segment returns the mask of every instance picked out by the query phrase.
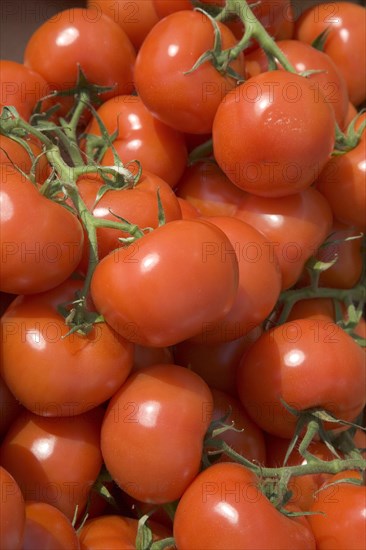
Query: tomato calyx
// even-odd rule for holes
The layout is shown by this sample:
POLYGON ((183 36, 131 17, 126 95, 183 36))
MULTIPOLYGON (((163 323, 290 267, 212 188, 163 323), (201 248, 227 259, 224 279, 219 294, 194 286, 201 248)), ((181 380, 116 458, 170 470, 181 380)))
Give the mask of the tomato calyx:
POLYGON ((153 534, 151 528, 146 524, 153 512, 151 512, 143 515, 139 520, 138 525, 138 529, 136 539, 136 550, 162 550, 173 547, 175 542, 173 537, 170 537, 153 542, 153 534))
POLYGON ((358 126, 358 123, 364 116, 366 109, 363 109, 354 117, 348 126, 346 132, 342 132, 336 124, 336 141, 334 150, 331 156, 337 156, 342 155, 350 151, 356 147, 359 143, 361 139, 362 135, 365 130, 366 126, 366 117, 358 126))

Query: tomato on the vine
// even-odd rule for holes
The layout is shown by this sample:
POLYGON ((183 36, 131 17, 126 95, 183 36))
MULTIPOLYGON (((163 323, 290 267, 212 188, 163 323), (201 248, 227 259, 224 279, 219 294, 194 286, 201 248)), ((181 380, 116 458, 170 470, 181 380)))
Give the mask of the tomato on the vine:
POLYGON ((175 514, 173 528, 174 536, 178 550, 208 550, 220 550, 224 548, 228 550, 279 550, 316 550, 314 537, 305 518, 288 518, 276 509, 261 491, 259 480, 253 472, 241 465, 232 463, 220 463, 209 467, 198 475, 181 497, 175 514))
MULTIPOLYGON (((322 408, 335 417, 347 421, 353 421, 362 411, 366 402, 365 388, 366 382, 366 367, 363 349, 342 328, 332 322, 320 318, 316 319, 301 319, 285 323, 267 331, 253 344, 240 363, 238 370, 238 390, 240 399, 251 417, 261 428, 272 434, 290 439, 294 434, 297 418, 284 407, 283 401, 298 412, 314 408, 322 408)), ((326 429, 334 429, 337 424, 325 422, 326 429)))
POLYGON ((56 507, 44 502, 39 502, 30 500, 25 503, 26 519, 23 545, 22 550, 33 550, 40 547, 44 550, 77 550, 80 548, 77 534, 69 519, 56 507))
MULTIPOLYGON (((218 106, 222 98, 236 86, 236 80, 227 74, 223 74, 216 69, 210 61, 206 61, 195 70, 188 73, 202 54, 214 47, 214 29, 212 23, 207 16, 200 12, 186 10, 171 14, 158 22, 150 32, 143 43, 137 55, 134 73, 134 80, 137 91, 142 100, 152 114, 167 124, 183 132, 203 134, 211 132, 213 120, 218 106)), ((236 39, 229 29, 224 24, 218 23, 221 32, 222 48, 226 49, 235 45, 236 39)), ((243 57, 241 52, 237 59, 230 63, 230 67, 239 75, 243 75, 243 57)))
POLYGON ((138 371, 132 375, 110 401, 103 420, 101 435, 101 448, 105 464, 115 482, 129 495, 141 501, 158 504, 174 501, 180 497, 199 471, 204 437, 211 420, 213 408, 213 398, 209 388, 202 378, 188 369, 172 364, 158 364, 138 371))
POLYGON ((23 550, 23 540, 25 524, 25 504, 23 496, 19 487, 13 476, 2 466, 0 466, 0 499, 1 503, 0 510, 0 546, 2 550, 23 550))
POLYGON ((0 197, 2 210, 0 220, 1 262, 2 278, 0 287, 2 291, 17 294, 28 294, 46 291, 55 287, 67 279, 75 270, 81 258, 83 242, 83 231, 80 223, 76 216, 61 205, 43 196, 31 182, 14 168, 4 164, 0 164, 0 197))
POLYGON ((17 297, 2 316, 0 327, 2 348, 1 353, 1 375, 16 398, 29 410, 42 416, 73 416, 87 411, 101 404, 112 396, 124 382, 132 369, 133 355, 133 345, 113 330, 109 325, 104 322, 94 324, 88 334, 70 333, 72 326, 68 326, 57 308, 75 300, 75 293, 82 288, 79 280, 70 280, 57 288, 41 294, 17 297))
POLYGON ((95 270, 91 283, 91 294, 97 309, 114 329, 127 339, 142 345, 160 347, 172 345, 199 333, 205 324, 214 323, 224 316, 233 305, 238 287, 238 264, 233 247, 224 233, 217 227, 207 221, 194 219, 190 220, 176 220, 161 226, 125 247, 119 248, 101 260, 95 270))
POLYGON ((334 111, 324 97, 317 97, 312 83, 304 77, 285 71, 272 71, 262 73, 249 79, 223 98, 217 110, 212 129, 215 158, 221 168, 234 184, 248 192, 265 197, 281 197, 297 193, 310 186, 329 159, 335 143, 335 126, 334 111), (244 130, 247 138, 242 140, 244 130))

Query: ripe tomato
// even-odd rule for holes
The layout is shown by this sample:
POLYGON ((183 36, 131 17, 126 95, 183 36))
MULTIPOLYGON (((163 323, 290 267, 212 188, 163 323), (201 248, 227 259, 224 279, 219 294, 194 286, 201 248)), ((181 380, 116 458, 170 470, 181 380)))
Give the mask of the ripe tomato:
POLYGON ((179 197, 177 197, 181 209, 182 219, 190 219, 200 217, 198 210, 187 200, 183 198, 179 197))
MULTIPOLYGON (((135 86, 142 100, 152 114, 167 124, 183 132, 203 134, 211 132, 213 120, 218 106, 224 95, 236 86, 235 79, 220 73, 208 60, 192 73, 187 74, 201 55, 214 46, 214 32, 212 23, 205 15, 196 11, 184 10, 167 16, 155 25, 146 38, 137 55, 134 74, 135 86)), ((235 46, 236 38, 225 25, 219 23, 223 49, 235 46)), ((238 74, 243 74, 243 57, 241 53, 230 65, 238 74)))
POLYGON ((199 376, 187 369, 173 364, 158 364, 138 371, 132 375, 110 401, 103 421, 101 435, 101 448, 105 464, 115 482, 129 495, 143 502, 156 503, 167 503, 180 497, 199 471, 202 451, 203 439, 212 417, 213 399, 209 387, 199 376))
MULTIPOLYGON (((331 478, 331 474, 321 472, 317 474, 311 474, 299 476, 293 476, 290 480, 288 486, 288 490, 292 492, 290 502, 295 504, 304 511, 308 511, 313 503, 317 498, 316 492, 323 483, 331 478)), ((271 467, 280 467, 284 465, 284 460, 292 440, 277 437, 266 434, 265 440, 266 442, 266 456, 267 454, 266 466, 271 467)), ((312 441, 308 447, 308 451, 321 460, 328 461, 335 459, 336 457, 323 442, 317 441, 312 441)), ((286 465, 291 466, 302 465, 307 464, 307 460, 303 458, 296 446, 286 461, 286 465)))
MULTIPOLYGON (((138 183, 135 187, 122 190, 115 190, 111 189, 95 204, 98 192, 103 184, 99 181, 88 178, 82 178, 78 180, 78 189, 86 205, 96 218, 100 218, 117 221, 116 215, 123 218, 129 222, 137 225, 142 229, 150 227, 156 228, 159 222, 158 213, 158 193, 159 193, 165 216, 167 222, 181 218, 181 210, 176 197, 170 186, 156 175, 146 171, 142 175, 138 183)), ((97 231, 98 253, 99 259, 101 259, 116 248, 123 246, 118 239, 122 237, 129 237, 128 233, 117 229, 98 227, 97 231)), ((84 242, 83 256, 79 270, 86 272, 89 254, 89 243, 86 238, 84 242)))
POLYGON ((0 439, 4 436, 12 423, 20 413, 22 409, 22 407, 18 401, 9 389, 2 377, 0 377, 0 439))
POLYGON ((121 27, 109 17, 91 8, 69 8, 59 13, 46 21, 36 29, 27 43, 24 54, 24 64, 41 75, 54 89, 63 90, 75 87, 79 65, 89 82, 103 86, 114 86, 113 90, 102 94, 103 99, 107 99, 116 95, 127 94, 131 93, 133 89, 132 74, 136 53, 128 37, 121 27), (47 57, 43 54, 47 50, 47 57))
MULTIPOLYGON (((340 70, 332 59, 326 54, 312 47, 308 44, 295 40, 279 40, 276 44, 286 56, 296 71, 300 73, 311 70, 319 71, 306 77, 311 84, 314 91, 314 98, 315 102, 326 101, 330 104, 334 111, 335 117, 339 126, 343 127, 347 113, 349 100, 346 82, 340 70)), ((246 58, 246 72, 248 77, 269 70, 267 56, 262 48, 258 48, 246 58)), ((284 70, 280 63, 276 63, 279 69, 284 70)))
POLYGON ((222 170, 238 187, 256 195, 267 197, 281 197, 297 193, 311 185, 328 160, 333 149, 335 137, 334 112, 325 99, 319 101, 315 96, 313 85, 306 78, 284 71, 272 71, 262 73, 249 79, 223 98, 215 117, 212 131, 215 158, 222 170), (243 127, 250 139, 241 139, 243 127), (273 142, 274 135, 278 136, 273 142))
POLYGON ((245 352, 256 339, 260 336, 261 332, 260 326, 256 328, 248 334, 236 340, 214 344, 206 344, 192 341, 192 339, 183 341, 174 346, 174 353, 175 363, 187 367, 198 374, 212 387, 230 394, 237 397, 236 372, 241 358, 245 352))
MULTIPOLYGON (((115 515, 105 515, 87 521, 80 530, 79 535, 80 546, 81 550, 99 550, 102 548, 108 548, 108 550, 136 550, 136 539, 138 528, 138 520, 133 518, 115 515)), ((147 524, 151 529, 153 533, 153 542, 171 536, 169 530, 150 520, 147 524)))
POLYGON ((365 8, 352 2, 325 2, 311 7, 304 12, 296 22, 295 31, 295 39, 311 44, 325 29, 330 29, 324 48, 325 53, 333 59, 343 74, 347 83, 350 101, 358 107, 366 98, 366 52, 364 45, 366 40, 365 19, 365 8))
MULTIPOLYGON (((366 202, 366 187, 365 183, 366 173, 366 163, 365 159, 366 143, 366 130, 364 130, 358 144, 351 150, 339 156, 332 157, 319 175, 316 183, 316 187, 321 194, 326 198, 330 205, 336 219, 347 225, 352 226, 364 233, 366 232, 366 218, 365 214, 366 202)), ((360 117, 356 127, 366 119, 366 114, 360 117)))
POLYGON ((159 18, 161 19, 172 13, 183 10, 189 10, 194 9, 190 0, 153 0, 153 4, 156 12, 159 18))
POLYGON ((33 138, 29 138, 27 141, 28 146, 32 151, 36 159, 34 167, 32 166, 33 162, 25 148, 11 138, 1 134, 0 137, 0 163, 5 164, 11 167, 14 165, 22 170, 25 174, 29 175, 33 167, 34 169, 36 182, 41 183, 50 175, 50 167, 44 154, 42 154, 42 150, 38 143, 33 138))
MULTIPOLYGON (((187 159, 187 152, 184 135, 152 116, 139 97, 135 96, 122 95, 114 98, 104 103, 97 112, 110 134, 118 130, 118 135, 112 143, 124 164, 137 159, 141 163, 142 169, 154 173, 173 187, 183 173, 187 159)), ((114 162, 112 150, 108 148, 100 164, 113 166, 114 162)), ((97 121, 94 117, 86 132, 100 136, 100 130, 97 121)))
POLYGON ((263 322, 271 312, 278 300, 281 288, 281 274, 276 256, 271 252, 271 245, 263 235, 252 226, 235 217, 225 216, 212 216, 206 219, 222 230, 229 239, 235 252, 239 268, 239 286, 233 306, 225 316, 217 321, 206 323, 201 327, 200 333, 195 336, 194 340, 203 343, 214 343, 235 340, 248 333, 263 322))
POLYGON ((0 466, 0 500, 1 504, 0 509, 0 546, 2 550, 23 550, 23 539, 25 523, 25 505, 23 496, 17 483, 13 477, 4 467, 0 466))
MULTIPOLYGON (((366 376, 364 353, 360 346, 344 331, 337 325, 324 319, 299 319, 276 327, 263 334, 252 346, 242 360, 238 369, 238 390, 240 399, 252 419, 264 430, 279 437, 292 438, 297 419, 282 406, 281 400, 299 411, 315 407, 325 409, 336 417, 348 421, 353 421, 362 410, 366 402, 365 388, 366 376)), ((326 429, 334 429, 335 424, 325 424, 326 429)))
POLYGON ((81 258, 83 239, 83 230, 77 218, 69 211, 61 205, 51 201, 39 193, 35 186, 15 169, 1 163, 0 168, 0 198, 2 207, 0 220, 1 260, 2 277, 1 286, 1 291, 17 294, 27 294, 45 291, 58 285, 64 281, 73 273, 81 258))
POLYGON ((21 117, 28 121, 34 108, 39 100, 50 93, 51 87, 42 76, 30 68, 20 63, 2 59, 0 62, 1 85, 0 90, 0 109, 5 106, 11 106, 15 107, 21 117))
POLYGON ((128 340, 145 346, 162 347, 173 345, 200 332, 205 324, 215 322, 224 316, 232 307, 238 287, 238 265, 234 250, 229 240, 223 232, 211 223, 197 219, 172 221, 147 234, 128 246, 116 249, 113 253, 103 258, 96 268, 91 283, 91 294, 97 309, 104 317, 108 324, 128 340))
POLYGON ((260 490, 259 480, 254 473, 239 464, 229 463, 219 463, 208 468, 198 475, 185 492, 179 502, 174 519, 173 530, 177 548, 181 550, 207 550, 220 550, 224 548, 228 550, 279 550, 316 550, 315 541, 305 518, 291 519, 281 514, 270 502, 260 490))
MULTIPOLYGON (((362 272, 362 234, 358 231, 338 222, 336 220, 330 234, 321 247, 315 254, 316 258, 321 261, 326 263, 336 260, 334 264, 326 270, 321 273, 319 279, 319 285, 323 287, 340 288, 351 288, 355 286, 360 279, 362 272)), ((299 284, 309 284, 309 275, 305 272, 299 284)))
POLYGON ((120 25, 137 51, 144 39, 153 26, 157 23, 158 19, 153 0, 134 0, 134 3, 129 0, 120 0, 107 2, 104 0, 88 0, 87 4, 90 9, 95 9, 99 15, 102 11, 120 25))
POLYGON ((78 550, 80 548, 77 534, 70 521, 59 509, 45 502, 27 501, 25 505, 26 517, 23 546, 22 550, 33 550, 36 548, 42 548, 42 550, 78 550))
POLYGON ((366 486, 362 484, 357 486, 352 484, 343 482, 327 487, 331 483, 348 478, 360 479, 362 474, 355 471, 347 471, 334 476, 321 487, 316 499, 310 510, 319 514, 310 515, 308 519, 316 541, 317 549, 322 550, 363 550, 366 538, 366 526, 365 522, 366 508, 366 486))
POLYGON ((85 336, 75 332, 66 337, 70 329, 65 320, 57 311, 57 306, 75 299, 75 292, 81 288, 80 281, 68 281, 62 286, 42 295, 20 296, 15 299, 1 318, 2 354, 1 374, 12 392, 21 403, 31 411, 42 416, 68 416, 77 415, 93 408, 110 398, 126 379, 132 368, 133 356, 133 345, 118 334, 104 322, 95 324, 90 332, 85 336))
MULTIPOLYGON (((266 449, 264 437, 262 430, 252 421, 239 401, 239 400, 229 394, 216 389, 211 388, 214 401, 212 420, 221 420, 227 413, 231 412, 224 423, 229 425, 233 422, 235 430, 229 430, 215 437, 224 441, 237 452, 249 460, 253 461, 260 464, 264 464, 266 457, 266 449)), ((219 460, 222 461, 232 461, 226 454, 222 454, 219 460)))
POLYGON ((299 193, 280 198, 268 198, 247 194, 238 206, 235 216, 251 225, 264 234, 268 240, 273 254, 277 257, 282 276, 282 290, 294 285, 299 278, 306 262, 317 250, 330 232, 332 223, 332 213, 329 205, 315 189, 309 188, 299 193))
POLYGON ((208 161, 200 161, 187 168, 178 182, 176 189, 176 194, 190 202, 198 211, 203 216, 231 216, 235 215, 238 204, 244 197, 245 193, 233 184, 227 176, 221 170, 216 163, 208 161))
POLYGON ((76 506, 78 506, 78 518, 82 514, 92 485, 95 481, 102 465, 102 459, 100 449, 100 429, 102 410, 96 409, 84 414, 66 418, 47 418, 25 411, 15 420, 4 439, 0 448, 0 462, 11 474, 17 482, 25 499, 51 504, 63 512, 71 521, 74 517, 76 506))

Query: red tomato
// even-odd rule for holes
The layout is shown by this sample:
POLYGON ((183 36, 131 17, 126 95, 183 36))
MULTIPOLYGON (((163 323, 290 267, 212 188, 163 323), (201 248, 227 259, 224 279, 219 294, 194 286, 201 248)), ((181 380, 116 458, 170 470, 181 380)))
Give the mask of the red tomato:
POLYGON ((229 239, 234 249, 239 267, 239 286, 233 306, 225 316, 217 321, 206 323, 202 326, 200 333, 193 338, 201 343, 214 343, 235 340, 248 333, 263 322, 271 312, 279 298, 281 287, 281 274, 276 256, 272 254, 271 245, 263 235, 253 227, 239 219, 227 216, 208 217, 207 219, 221 229, 229 239))
POLYGON ((345 119, 344 124, 342 129, 345 130, 349 127, 348 126, 356 116, 357 114, 357 110, 355 106, 349 101, 347 114, 345 119))
POLYGON ((189 10, 194 9, 192 5, 191 0, 152 0, 157 14, 160 19, 165 17, 168 15, 177 11, 185 10, 189 10))
POLYGON ((159 21, 155 8, 153 0, 134 0, 132 3, 131 0, 112 0, 108 2, 105 0, 88 0, 87 4, 90 9, 96 10, 100 14, 102 11, 120 25, 129 38, 133 45, 137 51, 150 29, 159 21))
MULTIPOLYGON (((285 409, 281 402, 281 398, 289 405, 299 411, 311 408, 323 408, 336 417, 348 421, 353 421, 362 410, 366 402, 365 388, 366 382, 366 369, 363 349, 350 336, 337 325, 324 319, 299 319, 276 327, 263 334, 252 346, 240 363, 238 370, 238 390, 240 399, 252 419, 264 430, 274 435, 292 438, 297 418, 285 409)), ((326 429, 334 429, 335 424, 326 424, 326 429)))
POLYGON ((91 487, 95 481, 102 465, 102 459, 100 449, 100 438, 101 410, 94 410, 87 413, 70 418, 45 418, 26 411, 19 416, 12 425, 2 443, 0 450, 0 462, 11 474, 17 482, 25 499, 48 503, 62 511, 72 521, 77 505, 79 518, 85 507, 91 487))
POLYGON ((295 38, 304 42, 311 43, 328 27, 330 31, 325 43, 324 50, 335 62, 343 74, 347 83, 350 100, 356 107, 366 100, 366 51, 364 47, 366 39, 365 20, 365 8, 352 2, 325 2, 308 8, 296 22, 295 33, 295 38))
MULTIPOLYGON (((159 193, 167 223, 181 218, 181 210, 176 197, 170 186, 154 174, 144 171, 136 187, 117 190, 110 189, 95 205, 97 194, 102 184, 98 181, 87 178, 83 178, 78 181, 79 192, 87 206, 96 218, 102 218, 118 222, 116 215, 123 218, 129 222, 137 225, 142 229, 150 227, 154 228, 158 227, 159 220, 158 215, 158 193, 159 193)), ((97 232, 98 250, 99 260, 115 249, 124 245, 117 239, 130 236, 127 232, 123 232, 117 229, 98 227, 97 232)), ((89 242, 85 238, 83 256, 80 268, 86 272, 89 253, 89 242)))
MULTIPOLYGON (((108 548, 108 550, 136 550, 136 539, 138 527, 138 520, 128 517, 113 515, 108 515, 89 520, 85 524, 79 531, 80 550, 100 550, 103 548, 108 548)), ((153 530, 153 542, 170 536, 170 531, 152 521, 149 521, 147 525, 153 530)))
POLYGON ((145 346, 162 347, 173 345, 198 333, 206 323, 214 323, 225 315, 233 305, 238 286, 238 263, 230 241, 222 231, 208 222, 197 219, 172 221, 152 231, 126 247, 117 249, 111 254, 102 259, 95 269, 91 285, 91 294, 97 309, 111 326, 124 337, 134 342, 145 346))
MULTIPOLYGON (((336 260, 334 264, 326 270, 321 273, 319 279, 319 285, 325 287, 350 289, 356 285, 360 279, 362 272, 362 234, 358 231, 351 228, 339 222, 335 221, 331 232, 321 248, 317 251, 315 255, 318 260, 327 263, 336 260), (359 237, 352 240, 346 240, 347 238, 351 239, 353 237, 359 237)), ((304 276, 300 283, 309 284, 309 278, 308 273, 304 273, 304 276)))
POLYGON ((20 63, 2 59, 0 62, 1 85, 0 90, 0 110, 5 106, 11 106, 15 107, 22 118, 28 121, 37 102, 44 96, 48 95, 52 88, 40 74, 20 63))
MULTIPOLYGON (((334 111, 335 117, 339 126, 343 127, 348 108, 348 92, 346 82, 340 70, 332 59, 326 54, 312 47, 308 44, 295 40, 278 40, 277 45, 285 55, 295 69, 300 73, 311 70, 320 71, 308 76, 307 79, 312 85, 315 102, 326 101, 330 104, 334 111)), ((258 70, 262 72, 269 70, 267 56, 262 48, 259 48, 251 53, 246 60, 246 72, 248 77, 258 74, 258 70)), ((284 70, 280 63, 276 63, 279 69, 284 70)))
POLYGON ((346 471, 334 476, 321 487, 316 500, 311 508, 311 512, 319 512, 318 514, 310 515, 308 519, 316 541, 317 549, 322 550, 363 550, 365 546, 366 534, 366 525, 365 521, 366 509, 366 488, 364 484, 356 485, 348 483, 340 483, 326 487, 330 483, 349 478, 361 479, 361 473, 356 471, 350 472, 346 471))
POLYGON ((267 197, 281 197, 296 193, 310 186, 329 159, 333 149, 335 140, 334 111, 328 103, 316 97, 313 84, 305 78, 286 71, 273 71, 262 73, 249 79, 223 98, 215 116, 212 132, 215 158, 222 170, 238 187, 256 195, 267 197), (250 139, 242 140, 243 128, 250 139), (278 136, 274 142, 273 135, 278 136))
MULTIPOLYGON (((187 162, 187 151, 184 136, 154 117, 144 105, 139 97, 135 96, 122 95, 114 98, 104 103, 97 112, 110 134, 118 130, 118 135, 112 143, 124 164, 137 159, 144 170, 154 173, 172 186, 176 184, 183 172, 187 162)), ((101 165, 114 166, 114 161, 112 150, 108 148, 102 160, 101 165)), ((87 130, 88 133, 97 135, 101 134, 97 120, 93 118, 87 130)))
POLYGON ((1 504, 0 509, 0 546, 2 550, 23 550, 23 539, 25 523, 25 503, 20 489, 17 483, 13 477, 4 467, 0 466, 0 500, 1 504))
POLYGON ((200 216, 198 210, 187 200, 180 197, 177 197, 181 210, 182 215, 182 219, 189 219, 196 218, 200 216))
POLYGON ((286 289, 294 285, 299 278, 306 262, 315 252, 330 232, 332 223, 332 212, 326 200, 312 187, 296 194, 280 198, 268 198, 247 194, 238 206, 235 216, 254 227, 265 235, 269 242, 273 255, 277 257, 282 276, 282 288, 286 289))
POLYGON ((198 211, 203 216, 231 216, 235 215, 239 202, 245 197, 245 193, 233 184, 227 176, 221 170, 216 163, 209 161, 200 161, 187 168, 178 182, 176 190, 176 194, 190 202, 198 211))
POLYGON ((260 336, 261 332, 260 327, 256 327, 253 331, 237 340, 214 344, 206 344, 195 342, 191 340, 186 340, 179 343, 174 347, 174 357, 177 364, 187 367, 198 374, 212 387, 228 393, 233 396, 237 396, 236 372, 241 358, 245 352, 256 339, 260 336))
POLYGON ((90 332, 85 336, 75 332, 66 337, 70 329, 65 320, 57 311, 57 306, 75 299, 75 292, 81 288, 80 281, 69 281, 59 288, 41 295, 21 296, 15 299, 1 318, 2 354, 1 374, 12 392, 21 403, 31 411, 42 416, 73 416, 94 408, 108 399, 116 392, 126 379, 132 368, 133 356, 133 346, 105 323, 95 324, 90 332))
MULTIPOLYGON (((331 478, 331 474, 321 473, 315 474, 311 474, 299 476, 293 476, 290 480, 288 486, 288 490, 292 492, 290 502, 295 504, 304 511, 308 511, 313 503, 317 498, 316 492, 323 483, 331 478)), ((291 439, 285 439, 267 434, 265 439, 266 443, 266 452, 267 456, 266 465, 271 468, 280 467, 284 465, 284 460, 291 443, 291 439)), ((328 461, 335 459, 336 457, 323 442, 317 441, 312 441, 308 447, 308 451, 321 460, 328 461)), ((304 465, 309 462, 302 456, 296 447, 290 454, 285 464, 289 466, 304 465)))
MULTIPOLYGON (((366 202, 366 187, 365 183, 366 173, 366 162, 365 158, 366 146, 366 130, 364 130, 358 144, 351 150, 339 156, 332 157, 321 172, 316 183, 316 187, 329 203, 336 219, 347 225, 352 226, 364 233, 366 232, 366 218, 365 214, 366 202)), ((357 128, 361 122, 366 120, 366 115, 362 115, 356 127, 357 128)))
POLYGON ((173 364, 159 364, 140 370, 132 375, 110 401, 103 422, 101 434, 101 446, 104 462, 114 481, 129 495, 141 501, 151 503, 168 503, 180 497, 199 471, 202 451, 203 439, 212 417, 213 399, 209 387, 199 376, 187 369, 173 364))
POLYGON ((155 347, 147 347, 136 345, 134 347, 133 371, 139 370, 139 369, 151 366, 155 364, 169 364, 174 363, 173 353, 170 348, 166 347, 159 348, 155 347))
POLYGON ((54 17, 47 20, 34 31, 25 48, 24 59, 25 65, 37 72, 54 88, 58 90, 65 90, 75 86, 79 65, 90 83, 105 86, 114 86, 113 90, 102 94, 103 100, 118 95, 131 93, 133 89, 132 75, 135 58, 135 51, 128 37, 121 27, 109 17, 92 8, 77 8, 73 7, 60 12, 54 17), (47 50, 47 57, 43 54, 47 50))
MULTIPOLYGON (((201 55, 214 46, 214 32, 212 24, 208 17, 199 12, 186 10, 177 12, 167 16, 156 24, 147 36, 138 53, 135 66, 134 77, 135 85, 142 100, 153 115, 174 128, 183 132, 203 134, 211 132, 213 120, 218 106, 223 96, 236 86, 236 80, 217 71, 208 60, 193 72, 187 74, 201 55)), ((225 25, 219 23, 223 49, 235 46, 236 38, 225 25)), ((238 58, 230 63, 230 67, 239 74, 243 74, 243 57, 241 53, 238 58)))
POLYGON ((23 545, 22 550, 33 550, 37 548, 44 550, 78 550, 80 548, 77 534, 70 521, 62 512, 55 507, 45 502, 28 501, 25 506, 26 514, 26 520, 23 545))
POLYGON ((279 550, 316 550, 315 541, 305 518, 291 519, 281 514, 261 492, 258 479, 255 474, 239 464, 229 463, 222 463, 211 466, 198 475, 185 492, 179 502, 174 519, 174 536, 178 550, 220 550, 224 549, 229 550, 279 550))
MULTIPOLYGON (((28 175, 31 171, 33 162, 25 148, 11 138, 1 134, 0 137, 0 163, 10 166, 14 166, 19 168, 28 175)), ((42 154, 42 148, 36 143, 34 139, 30 137, 26 142, 32 151, 36 159, 34 169, 35 167, 35 176, 36 182, 41 183, 50 175, 50 167, 44 154, 42 154)))
POLYGON ((64 281, 73 273, 81 258, 83 239, 83 231, 81 225, 76 217, 60 204, 55 203, 41 195, 28 179, 24 178, 17 170, 6 165, 0 165, 0 180, 1 188, 0 195, 2 208, 0 221, 2 281, 1 282, 1 291, 17 294, 27 294, 45 291, 58 285, 64 281))
MULTIPOLYGON (((266 457, 266 450, 264 436, 262 431, 250 418, 241 404, 238 399, 226 393, 216 389, 211 388, 214 401, 214 406, 212 420, 221 420, 227 413, 231 412, 224 423, 229 425, 233 422, 235 430, 229 430, 216 437, 216 439, 223 440, 232 448, 247 459, 260 464, 264 464, 266 457)), ((232 461, 225 453, 220 456, 220 461, 232 461)))
POLYGON ((20 413, 22 411, 22 407, 18 401, 9 389, 2 377, 0 377, 0 438, 5 435, 8 429, 12 423, 20 413))

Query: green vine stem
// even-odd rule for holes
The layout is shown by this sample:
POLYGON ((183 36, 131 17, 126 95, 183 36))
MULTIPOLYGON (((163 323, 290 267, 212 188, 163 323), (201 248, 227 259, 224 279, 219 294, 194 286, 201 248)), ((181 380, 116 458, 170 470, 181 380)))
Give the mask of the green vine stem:
POLYGON ((236 58, 248 45, 251 38, 255 38, 268 56, 276 58, 286 71, 297 74, 296 70, 288 60, 285 55, 255 16, 247 1, 245 0, 226 0, 226 4, 222 11, 215 18, 216 21, 224 21, 236 15, 242 22, 245 28, 244 34, 235 47, 226 50, 229 62, 236 58))

